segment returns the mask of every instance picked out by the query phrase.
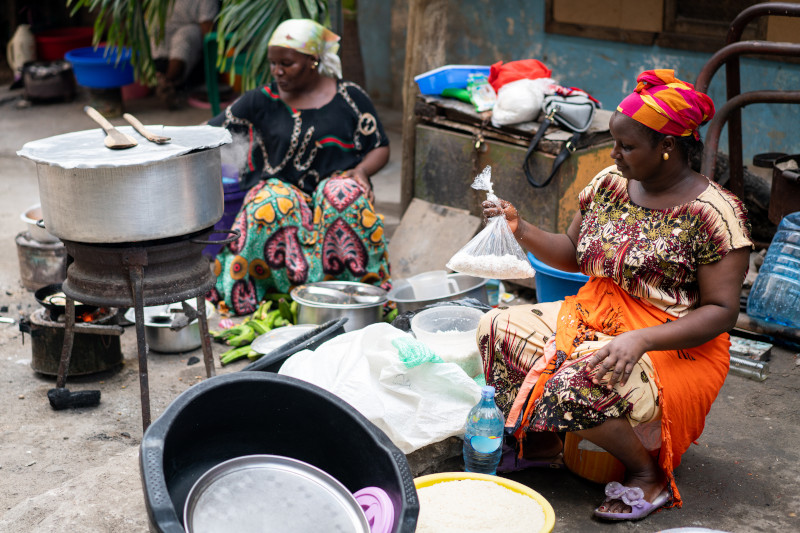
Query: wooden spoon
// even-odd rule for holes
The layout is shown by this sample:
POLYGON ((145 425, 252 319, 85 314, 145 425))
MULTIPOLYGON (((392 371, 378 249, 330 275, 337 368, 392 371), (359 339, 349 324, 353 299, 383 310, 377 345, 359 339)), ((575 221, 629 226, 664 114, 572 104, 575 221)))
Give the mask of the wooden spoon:
POLYGON ((104 142, 105 146, 111 149, 125 149, 137 146, 136 140, 129 136, 115 129, 115 127, 96 110, 90 106, 86 105, 83 110, 100 125, 107 135, 104 142))
POLYGON ((156 135, 146 129, 140 121, 129 113, 124 113, 123 118, 129 122, 136 130, 139 133, 150 141, 157 144, 162 144, 170 142, 171 138, 163 136, 156 135))

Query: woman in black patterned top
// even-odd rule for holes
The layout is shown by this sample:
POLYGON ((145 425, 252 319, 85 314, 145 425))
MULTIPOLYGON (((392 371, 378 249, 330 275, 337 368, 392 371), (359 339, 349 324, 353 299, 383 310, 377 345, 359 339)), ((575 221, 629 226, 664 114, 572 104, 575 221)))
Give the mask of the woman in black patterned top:
POLYGON ((250 188, 233 226, 242 236, 223 249, 214 261, 218 280, 209 299, 223 303, 236 315, 251 313, 267 293, 287 292, 296 285, 330 279, 364 282, 390 288, 389 266, 381 216, 374 212, 374 197, 370 177, 386 165, 389 157, 388 140, 370 98, 360 86, 343 80, 337 51, 339 37, 314 21, 293 19, 279 25, 268 44, 273 83, 246 93, 221 114, 210 120, 209 124, 228 128, 235 137, 244 136, 248 152, 240 170, 243 188, 250 188))

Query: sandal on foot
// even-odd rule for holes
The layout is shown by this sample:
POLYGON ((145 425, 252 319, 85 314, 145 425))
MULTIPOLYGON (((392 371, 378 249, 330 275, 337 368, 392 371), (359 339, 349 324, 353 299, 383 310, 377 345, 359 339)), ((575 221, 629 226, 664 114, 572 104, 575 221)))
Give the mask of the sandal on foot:
POLYGON ((659 493, 651 504, 644 497, 642 489, 638 487, 628 487, 616 482, 611 482, 606 485, 605 490, 606 498, 602 504, 606 504, 618 499, 631 507, 631 511, 616 513, 605 511, 599 511, 600 507, 594 510, 594 515, 600 518, 608 520, 639 520, 644 518, 670 501, 671 497, 669 492, 666 488, 659 493))

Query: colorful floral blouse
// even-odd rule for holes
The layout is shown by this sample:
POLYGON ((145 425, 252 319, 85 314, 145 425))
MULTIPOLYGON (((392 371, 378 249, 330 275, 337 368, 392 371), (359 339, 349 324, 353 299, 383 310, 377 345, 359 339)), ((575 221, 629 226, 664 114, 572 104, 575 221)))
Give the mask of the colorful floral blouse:
POLYGON ((752 245, 745 207, 737 197, 712 181, 694 201, 667 209, 649 209, 634 204, 628 195, 627 182, 614 165, 600 172, 579 195, 579 205, 583 217, 577 249, 578 261, 582 272, 590 276, 609 277, 630 294, 647 300, 659 308, 677 317, 685 314, 697 304, 699 297, 697 266, 718 261, 731 250, 752 245))
POLYGON ((222 113, 208 121, 210 125, 227 127, 234 136, 233 148, 240 146, 246 147, 246 168, 240 170, 243 189, 253 187, 259 180, 276 177, 311 194, 319 182, 337 172, 354 168, 369 151, 389 143, 371 100, 362 88, 351 82, 338 80, 337 93, 329 103, 317 109, 292 109, 280 99, 276 83, 246 92, 222 113))

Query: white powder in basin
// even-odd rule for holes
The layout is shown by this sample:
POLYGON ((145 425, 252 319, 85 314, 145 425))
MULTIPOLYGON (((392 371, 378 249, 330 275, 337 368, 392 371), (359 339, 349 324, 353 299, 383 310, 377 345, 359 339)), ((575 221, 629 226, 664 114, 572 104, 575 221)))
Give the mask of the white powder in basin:
POLYGON ((475 256, 462 252, 456 252, 446 265, 449 269, 465 274, 480 277, 499 279, 519 279, 533 277, 535 272, 530 263, 512 255, 485 255, 475 256))
POLYGON ((416 533, 495 533, 534 533, 540 531, 545 523, 544 510, 538 502, 529 496, 515 492, 491 481, 465 479, 438 483, 418 489, 420 508, 417 524, 416 533))
POLYGON ((454 330, 444 331, 438 330, 434 335, 426 337, 425 341, 428 345, 443 361, 457 364, 471 377, 475 377, 483 372, 483 367, 476 339, 476 331, 462 331, 454 330))

